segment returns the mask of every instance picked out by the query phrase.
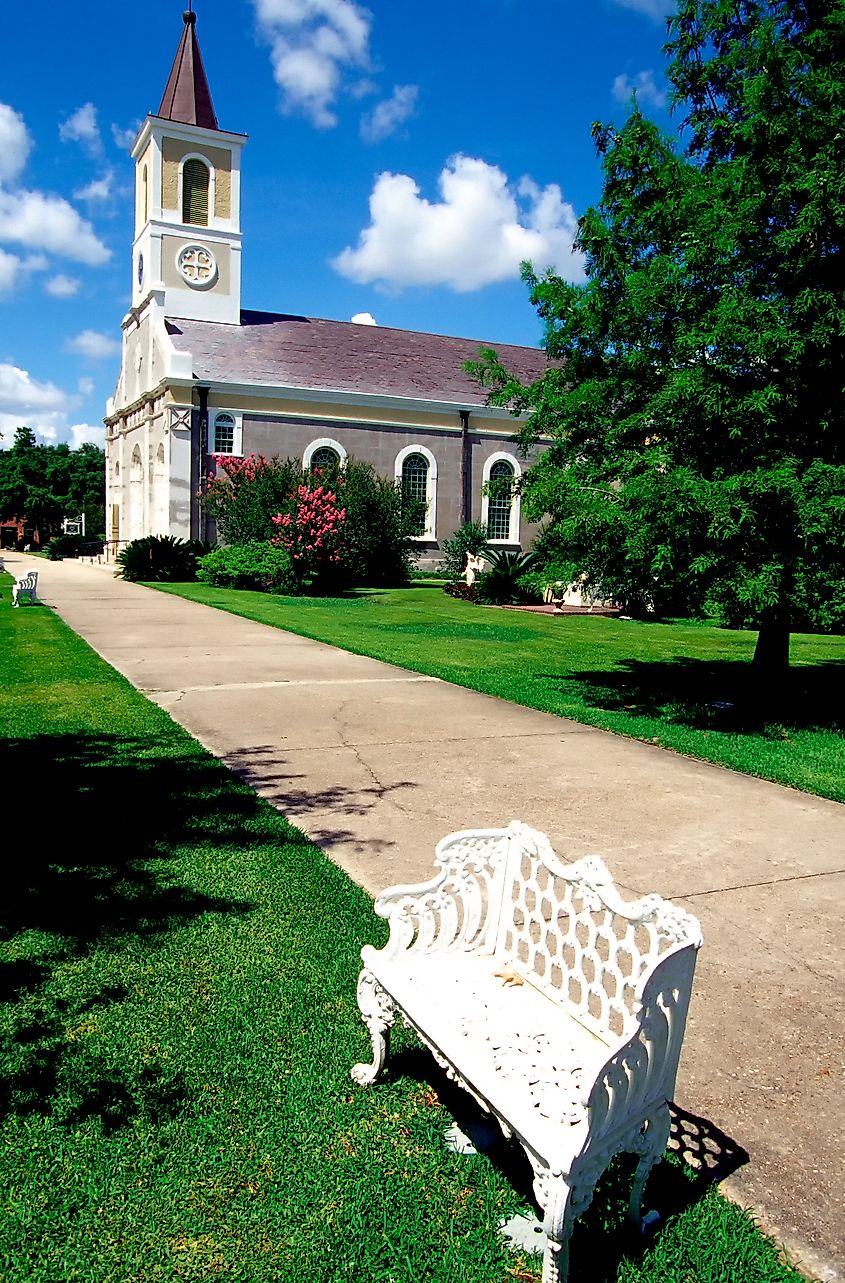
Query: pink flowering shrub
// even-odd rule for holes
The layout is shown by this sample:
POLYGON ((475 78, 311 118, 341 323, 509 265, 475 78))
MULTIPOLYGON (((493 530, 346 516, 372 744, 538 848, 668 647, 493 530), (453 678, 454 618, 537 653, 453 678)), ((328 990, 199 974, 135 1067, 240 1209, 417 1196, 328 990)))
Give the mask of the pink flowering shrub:
POLYGON ((216 469, 208 474, 201 497, 203 506, 216 523, 219 537, 225 544, 232 545, 271 539, 275 533, 271 520, 272 514, 287 510, 292 496, 303 479, 302 467, 294 460, 268 459, 261 455, 237 456, 218 454, 210 456, 216 469))
MULTIPOLYGON (((272 542, 286 550, 290 555, 296 574, 304 584, 314 585, 337 578, 344 551, 344 536, 346 521, 346 508, 339 506, 338 494, 327 486, 314 483, 298 485, 286 511, 277 513, 271 519, 276 532, 272 542)), ((338 491, 344 482, 339 477, 336 484, 338 491)))

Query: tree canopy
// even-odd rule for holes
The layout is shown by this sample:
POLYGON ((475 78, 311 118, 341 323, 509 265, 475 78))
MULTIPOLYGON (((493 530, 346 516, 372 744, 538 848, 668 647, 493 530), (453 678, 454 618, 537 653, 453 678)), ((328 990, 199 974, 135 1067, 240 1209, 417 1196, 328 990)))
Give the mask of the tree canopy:
POLYGON ((525 478, 523 509, 531 519, 547 518, 539 547, 582 566, 593 587, 637 607, 714 613, 727 623, 760 628, 756 661, 762 669, 787 664, 790 628, 840 629, 845 621, 845 293, 845 166, 845 5, 842 0, 683 0, 669 22, 668 69, 679 139, 666 136, 633 105, 623 127, 593 126, 603 170, 602 199, 580 219, 577 248, 585 254, 587 283, 572 286, 554 274, 522 269, 544 326, 550 365, 538 383, 523 388, 490 351, 472 368, 497 402, 528 413, 522 444, 551 443, 525 478))
POLYGON ((73 450, 66 444, 53 445, 37 444, 34 433, 27 427, 16 429, 12 447, 0 453, 0 519, 23 518, 38 530, 40 543, 57 531, 63 518, 85 513, 88 532, 93 535, 104 530, 105 466, 104 452, 94 444, 86 443, 73 450))

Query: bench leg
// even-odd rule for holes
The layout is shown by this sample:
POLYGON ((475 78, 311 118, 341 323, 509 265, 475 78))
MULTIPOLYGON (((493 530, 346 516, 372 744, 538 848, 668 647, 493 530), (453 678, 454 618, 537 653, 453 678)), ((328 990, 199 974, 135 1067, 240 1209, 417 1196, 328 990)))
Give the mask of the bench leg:
POLYGON ((629 1207, 629 1220, 634 1229, 640 1231, 642 1227, 642 1201, 645 1185, 652 1169, 660 1160, 666 1148, 669 1138, 671 1122, 668 1103, 647 1119, 634 1150, 640 1157, 633 1183, 629 1207))
POLYGON ((353 1080, 361 1086, 370 1085, 382 1070, 389 1050, 389 1036, 395 1015, 395 1004, 369 970, 363 969, 359 977, 357 995, 358 1005, 371 1037, 373 1057, 372 1064, 359 1063, 352 1067, 351 1073, 353 1080))
POLYGON ((544 1183, 544 1217, 543 1224, 546 1240, 543 1260, 542 1283, 567 1283, 569 1271, 569 1247, 574 1218, 574 1206, 573 1191, 561 1177, 549 1177, 544 1183))

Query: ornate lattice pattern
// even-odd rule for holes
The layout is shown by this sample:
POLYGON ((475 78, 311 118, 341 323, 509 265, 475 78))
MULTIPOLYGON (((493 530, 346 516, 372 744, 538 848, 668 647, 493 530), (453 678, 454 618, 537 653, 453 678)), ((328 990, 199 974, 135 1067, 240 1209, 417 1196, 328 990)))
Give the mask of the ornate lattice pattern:
POLYGON ((559 1004, 566 1002, 577 1011, 584 1024, 599 1034, 621 1036, 630 1026, 638 1005, 643 977, 652 969, 656 961, 678 938, 671 922, 661 923, 661 902, 657 896, 627 905, 619 899, 601 860, 586 860, 570 867, 559 865, 550 849, 518 851, 508 874, 503 901, 507 914, 499 930, 503 951, 517 962, 534 983, 559 1004))

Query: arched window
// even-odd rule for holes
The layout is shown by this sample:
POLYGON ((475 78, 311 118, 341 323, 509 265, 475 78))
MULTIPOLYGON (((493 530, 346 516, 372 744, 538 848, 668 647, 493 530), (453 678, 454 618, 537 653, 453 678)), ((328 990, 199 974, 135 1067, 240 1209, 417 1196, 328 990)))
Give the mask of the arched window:
POLYGON ((436 539, 437 477, 437 466, 435 458, 431 451, 421 444, 413 444, 404 448, 396 457, 394 475, 403 496, 412 499, 420 500, 425 506, 417 522, 413 537, 422 540, 432 540, 436 539))
POLYGON ((183 184, 182 193, 182 223, 202 226, 209 226, 209 198, 210 174, 208 166, 199 158, 191 158, 184 162, 182 177, 183 184))
POLYGON ((341 462, 339 454, 332 447, 326 446, 322 446, 313 452, 310 462, 310 466, 311 470, 329 469, 330 470, 337 468, 341 462))
POLYGON ((483 474, 482 521, 486 523, 490 542, 519 543, 519 497, 515 490, 515 482, 521 471, 518 463, 512 456, 501 453, 490 457, 485 464, 483 474))
POLYGON ((405 499, 420 501, 424 506, 419 515, 413 534, 419 537, 425 535, 428 523, 427 519, 429 466, 428 462, 422 454, 412 453, 405 458, 402 465, 402 492, 405 499))
POLYGON ((303 454, 303 468, 312 470, 323 468, 335 469, 339 466, 344 466, 347 460, 347 450, 337 441, 330 438, 320 438, 309 443, 303 454))
POLYGON ((230 413, 222 412, 217 414, 214 419, 213 452, 217 454, 235 454, 236 418, 230 413))
POLYGON ((148 221, 149 206, 148 197, 148 168, 145 164, 142 171, 142 197, 143 219, 144 224, 148 221))

